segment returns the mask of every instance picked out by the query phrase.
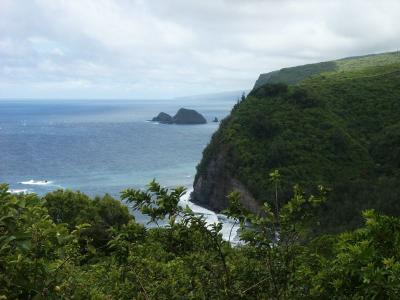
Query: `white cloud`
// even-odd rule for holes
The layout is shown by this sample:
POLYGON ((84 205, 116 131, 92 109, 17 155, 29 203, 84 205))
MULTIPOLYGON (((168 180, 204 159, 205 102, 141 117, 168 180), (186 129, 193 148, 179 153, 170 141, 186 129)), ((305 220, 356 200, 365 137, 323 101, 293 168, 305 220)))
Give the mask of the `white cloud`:
POLYGON ((0 0, 0 97, 110 97, 114 98, 167 97, 250 88, 259 74, 283 67, 342 57, 397 49, 399 45, 400 27, 400 2, 396 0, 348 0, 328 1, 306 0, 301 1, 287 0, 280 1, 268 0, 172 0, 168 1, 160 0, 0 0))

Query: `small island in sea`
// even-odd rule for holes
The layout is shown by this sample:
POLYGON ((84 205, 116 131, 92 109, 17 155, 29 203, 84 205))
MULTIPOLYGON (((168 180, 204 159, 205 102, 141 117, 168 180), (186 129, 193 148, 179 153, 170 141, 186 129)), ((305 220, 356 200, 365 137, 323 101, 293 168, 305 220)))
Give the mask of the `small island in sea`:
POLYGON ((202 115, 198 112, 195 110, 183 108, 180 108, 174 117, 164 112, 160 112, 157 116, 152 119, 153 122, 158 122, 164 124, 206 124, 207 122, 203 115, 202 115))

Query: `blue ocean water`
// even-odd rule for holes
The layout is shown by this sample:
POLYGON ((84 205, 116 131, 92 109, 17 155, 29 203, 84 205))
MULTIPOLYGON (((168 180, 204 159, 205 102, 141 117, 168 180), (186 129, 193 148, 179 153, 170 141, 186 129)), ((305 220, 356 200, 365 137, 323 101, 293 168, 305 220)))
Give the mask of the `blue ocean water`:
MULTIPOLYGON (((203 96, 170 100, 14 100, 0 100, 0 183, 8 183, 12 192, 32 192, 42 195, 57 188, 79 190, 91 196, 109 194, 119 199, 120 192, 128 187, 144 188, 153 178, 166 187, 184 186, 190 191, 194 178, 196 166, 201 158, 201 153, 220 124, 211 122, 216 116, 220 120, 229 114, 240 93, 228 93, 212 96, 203 96), (173 115, 181 107, 195 109, 204 115, 209 123, 202 125, 166 125, 147 121, 162 111, 173 115)), ((228 240, 233 224, 222 215, 216 214, 188 201, 188 192, 182 200, 182 205, 189 205, 195 212, 203 215, 209 223, 219 222, 223 224, 223 237, 228 240)), ((150 220, 138 212, 131 210, 138 222, 146 223, 150 220)))
POLYGON ((202 151, 209 141, 212 134, 218 128, 218 124, 210 121, 215 117, 221 119, 227 115, 236 101, 238 95, 230 94, 217 96, 182 98, 171 100, 14 100, 0 100, 0 182, 8 183, 13 191, 28 191, 40 194, 59 188, 65 188, 82 191, 92 196, 108 193, 118 197, 120 192, 127 187, 142 188, 154 178, 165 186, 181 185, 191 188, 196 166, 201 158, 202 151), (166 125, 147 121, 162 111, 173 114, 181 107, 196 109, 206 117, 208 124, 202 125, 166 125))

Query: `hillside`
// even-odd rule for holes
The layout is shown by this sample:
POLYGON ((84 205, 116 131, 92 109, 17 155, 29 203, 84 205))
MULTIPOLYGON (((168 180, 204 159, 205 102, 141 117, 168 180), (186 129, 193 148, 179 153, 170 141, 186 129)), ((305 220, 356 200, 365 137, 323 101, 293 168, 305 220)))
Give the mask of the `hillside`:
MULTIPOLYGON (((230 206, 224 213, 232 222, 231 233, 238 226, 239 240, 223 240, 223 225, 209 222, 205 216, 180 205, 185 187, 167 188, 154 180, 143 190, 129 188, 121 192, 122 203, 108 195, 92 198, 81 192, 60 189, 41 196, 31 193, 12 194, 7 184, 0 184, 0 299, 302 299, 400 299, 400 217, 389 216, 400 213, 400 120, 400 62, 395 53, 380 56, 344 60, 336 63, 335 70, 308 77, 296 84, 268 83, 255 89, 234 107, 231 114, 223 121, 205 151, 195 181, 194 200, 219 210, 227 206, 226 196, 232 189, 241 192, 229 194, 230 206), (130 213, 129 209, 140 211, 152 226, 140 225, 130 213), (320 235, 322 229, 326 232, 340 231, 357 226, 361 228, 338 234, 320 235), (388 214, 384 215, 371 209, 358 213, 362 208, 375 208, 388 214), (264 205, 260 214, 260 204, 269 200, 272 205, 264 205), (315 188, 320 183, 331 189, 330 195, 324 187, 315 188), (278 186, 278 202, 273 200, 278 186), (304 188, 290 187, 299 182, 304 188), (243 206, 255 212, 250 214, 243 206)), ((288 70, 285 78, 293 78, 288 70)))
POLYGON ((400 215, 400 159, 400 122, 398 117, 400 113, 400 54, 395 52, 351 58, 296 67, 261 75, 248 97, 233 108, 231 115, 224 120, 203 153, 203 158, 198 166, 192 196, 193 201, 216 210, 223 210, 227 205, 226 195, 235 190, 242 192, 242 202, 248 209, 257 212, 261 204, 273 198, 273 190, 268 174, 277 168, 283 175, 279 193, 282 202, 290 196, 291 186, 296 182, 311 191, 321 183, 331 189, 328 200, 320 212, 320 221, 325 231, 339 231, 358 226, 361 222, 359 211, 368 207, 390 214, 400 215))
POLYGON ((399 52, 388 52, 390 53, 374 54, 362 56, 345 58, 333 61, 323 62, 298 66, 289 68, 284 68, 280 70, 262 74, 261 73, 254 86, 254 90, 261 86, 268 83, 277 83, 296 84, 305 79, 319 74, 325 72, 343 72, 348 71, 361 70, 369 67, 382 66, 398 63, 398 58, 399 52))

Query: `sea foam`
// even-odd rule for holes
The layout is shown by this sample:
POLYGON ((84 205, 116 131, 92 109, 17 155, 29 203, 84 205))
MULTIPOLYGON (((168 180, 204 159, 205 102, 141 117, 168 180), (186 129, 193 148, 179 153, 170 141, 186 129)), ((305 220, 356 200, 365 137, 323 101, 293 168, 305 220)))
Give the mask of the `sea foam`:
POLYGON ((193 190, 192 188, 186 192, 186 194, 181 197, 180 202, 181 206, 187 206, 196 214, 202 215, 205 219, 208 225, 211 225, 217 223, 222 223, 222 228, 221 233, 224 240, 229 241, 233 244, 238 244, 239 242, 238 235, 238 231, 240 226, 226 216, 222 214, 217 214, 214 212, 203 207, 199 206, 195 204, 190 201, 190 194, 193 190))
POLYGON ((9 189, 9 192, 13 194, 26 194, 31 192, 30 189, 9 189))
POLYGON ((49 185, 53 183, 53 181, 41 180, 36 180, 30 179, 32 180, 24 181, 20 182, 20 184, 27 185, 49 185))

